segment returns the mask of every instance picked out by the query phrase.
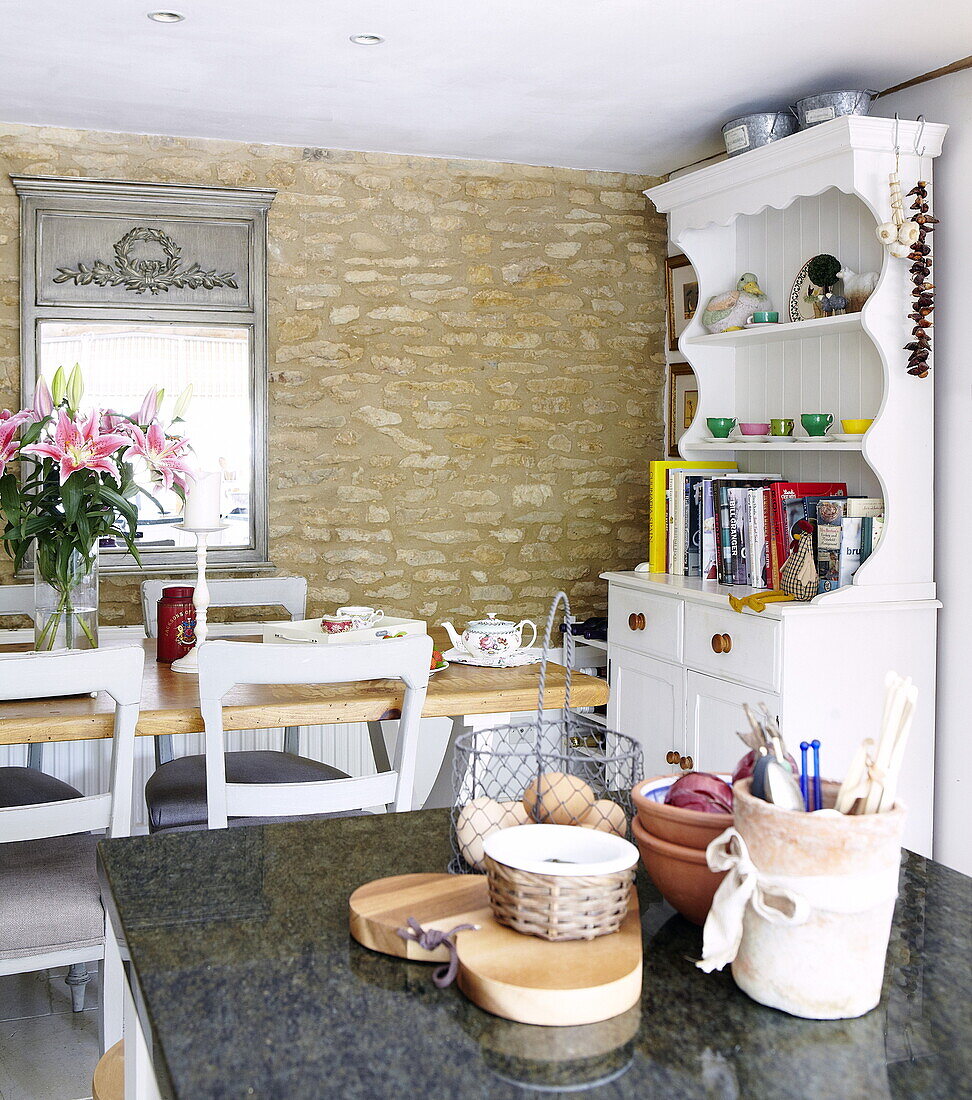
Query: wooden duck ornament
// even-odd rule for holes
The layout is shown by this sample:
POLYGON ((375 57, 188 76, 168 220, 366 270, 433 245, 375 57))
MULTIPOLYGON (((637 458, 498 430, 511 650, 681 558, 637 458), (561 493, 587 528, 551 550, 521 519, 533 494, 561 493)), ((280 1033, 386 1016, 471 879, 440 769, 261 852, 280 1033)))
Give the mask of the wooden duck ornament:
POLYGON ((758 284, 757 276, 751 272, 746 272, 740 277, 734 290, 723 293, 710 299, 702 315, 702 324, 711 333, 718 333, 743 327, 749 316, 757 311, 765 311, 773 309, 768 296, 763 293, 758 284))

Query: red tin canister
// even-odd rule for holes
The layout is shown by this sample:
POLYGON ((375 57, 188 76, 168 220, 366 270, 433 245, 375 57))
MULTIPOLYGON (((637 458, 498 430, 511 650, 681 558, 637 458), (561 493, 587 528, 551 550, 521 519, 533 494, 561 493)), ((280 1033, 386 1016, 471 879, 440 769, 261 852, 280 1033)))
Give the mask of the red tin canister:
POLYGON ((195 609, 193 603, 194 588, 190 586, 165 587, 158 602, 157 662, 169 663, 187 654, 194 644, 195 609))

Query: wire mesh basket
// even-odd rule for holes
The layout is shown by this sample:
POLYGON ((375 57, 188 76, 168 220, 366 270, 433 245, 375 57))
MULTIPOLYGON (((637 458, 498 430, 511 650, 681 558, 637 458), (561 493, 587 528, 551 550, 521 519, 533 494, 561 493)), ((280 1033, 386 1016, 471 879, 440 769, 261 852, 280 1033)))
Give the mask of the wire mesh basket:
POLYGON ((643 774, 641 745, 632 737, 609 729, 569 706, 575 642, 568 626, 573 621, 567 596, 560 591, 552 602, 546 626, 540 670, 537 713, 533 720, 464 733, 455 740, 453 765, 452 841, 454 856, 449 869, 457 873, 482 873, 485 868, 483 842, 495 830, 531 822, 571 825, 606 830, 629 840, 631 812, 630 791, 643 774), (565 707, 553 717, 544 717, 544 697, 553 623, 560 602, 564 605, 567 630, 564 634, 565 707))

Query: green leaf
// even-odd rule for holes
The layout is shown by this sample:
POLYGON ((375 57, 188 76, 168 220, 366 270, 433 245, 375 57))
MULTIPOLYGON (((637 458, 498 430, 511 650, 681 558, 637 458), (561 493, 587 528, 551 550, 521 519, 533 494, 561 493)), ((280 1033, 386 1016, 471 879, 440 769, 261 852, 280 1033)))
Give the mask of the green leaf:
POLYGON ((64 509, 64 514, 68 522, 72 524, 76 523, 84 500, 84 495, 82 487, 76 474, 72 474, 65 482, 61 489, 61 498, 64 509))
POLYGON ((133 504, 107 485, 102 485, 100 489, 100 496, 113 508, 127 520, 129 528, 133 533, 137 525, 137 510, 133 504))

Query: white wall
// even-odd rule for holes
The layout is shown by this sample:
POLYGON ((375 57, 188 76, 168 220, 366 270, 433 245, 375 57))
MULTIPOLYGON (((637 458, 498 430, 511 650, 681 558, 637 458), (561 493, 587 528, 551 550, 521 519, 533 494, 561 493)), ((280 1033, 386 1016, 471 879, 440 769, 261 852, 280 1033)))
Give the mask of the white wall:
MULTIPOLYGON (((871 113, 915 119, 921 113, 930 121, 950 125, 942 155, 935 163, 933 211, 942 221, 935 234, 933 280, 936 286, 935 345, 936 420, 936 569, 939 597, 944 605, 940 615, 934 857, 967 874, 972 874, 972 677, 969 629, 972 617, 972 502, 967 481, 972 455, 972 274, 972 72, 968 70, 878 100, 871 113)), ((914 182, 902 180, 905 192, 914 182)))

